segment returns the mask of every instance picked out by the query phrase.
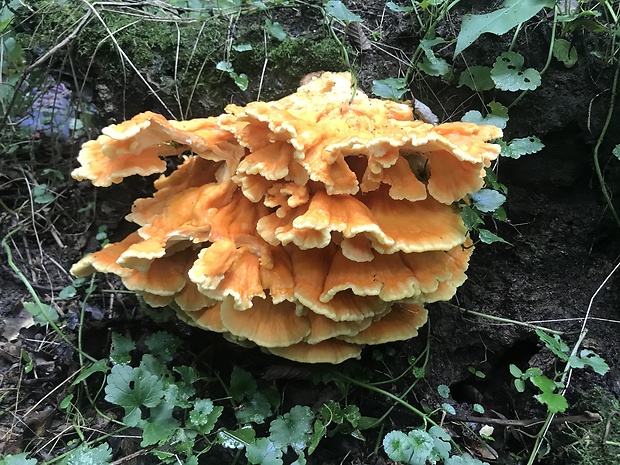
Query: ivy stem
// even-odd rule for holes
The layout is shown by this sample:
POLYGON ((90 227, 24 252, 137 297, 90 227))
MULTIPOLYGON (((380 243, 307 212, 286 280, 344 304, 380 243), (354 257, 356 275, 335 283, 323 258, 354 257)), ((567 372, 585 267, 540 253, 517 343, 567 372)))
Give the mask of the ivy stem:
MULTIPOLYGON (((550 65, 552 60, 553 54, 553 47, 555 40, 557 28, 557 15, 558 13, 557 8, 554 8, 554 13, 552 31, 550 43, 547 58, 545 64, 542 69, 539 73, 542 76, 546 72, 550 65)), ((528 89, 525 89, 517 96, 513 102, 509 104, 507 108, 509 109, 516 105, 529 91, 528 89)))
POLYGON ((610 124, 613 114, 617 92, 618 80, 620 72, 620 60, 618 58, 612 84, 610 101, 605 122, 597 140, 596 144, 593 151, 593 158, 595 170, 601 189, 602 193, 609 208, 617 224, 620 226, 620 219, 613 205, 609 191, 605 183, 603 172, 602 172, 599 159, 599 150, 602 144, 610 124))

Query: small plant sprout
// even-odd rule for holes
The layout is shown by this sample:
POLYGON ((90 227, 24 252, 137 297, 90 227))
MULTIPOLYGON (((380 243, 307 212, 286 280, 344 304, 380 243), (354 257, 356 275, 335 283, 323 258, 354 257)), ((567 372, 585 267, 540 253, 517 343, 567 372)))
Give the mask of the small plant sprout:
MULTIPOLYGON (((524 371, 512 363, 509 367, 510 372, 514 378, 514 384, 517 392, 524 392, 528 380, 542 392, 534 396, 540 403, 545 405, 550 413, 561 413, 566 411, 568 404, 561 391, 566 387, 562 379, 563 372, 555 371, 553 378, 546 377, 540 368, 531 367, 524 371)), ((537 328, 536 333, 545 346, 561 361, 565 362, 570 368, 584 368, 589 365, 597 374, 603 375, 609 371, 609 366, 600 356, 589 350, 585 349, 580 351, 579 355, 571 354, 570 349, 557 334, 550 335, 537 328)))

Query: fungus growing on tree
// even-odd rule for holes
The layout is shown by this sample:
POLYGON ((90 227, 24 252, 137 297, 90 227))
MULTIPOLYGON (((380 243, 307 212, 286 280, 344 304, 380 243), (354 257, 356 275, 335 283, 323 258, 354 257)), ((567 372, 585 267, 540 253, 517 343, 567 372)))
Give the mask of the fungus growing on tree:
POLYGON ((184 161, 175 171, 154 181, 155 195, 136 201, 127 219, 140 226, 134 234, 83 258, 70 271, 80 277, 97 271, 115 274, 152 307, 172 306, 188 324, 224 334, 230 341, 255 344, 274 354, 297 361, 338 363, 359 356, 363 345, 413 338, 427 319, 424 303, 450 299, 464 279, 472 247, 455 202, 482 188, 484 171, 499 154, 499 146, 488 141, 502 136, 499 128, 468 123, 428 124, 414 119, 410 105, 369 98, 359 90, 353 95, 351 75, 345 73, 324 73, 281 100, 228 106, 222 117, 173 122, 149 112, 103 130, 102 136, 83 145, 73 178, 91 180, 96 186, 108 186, 136 173, 143 176, 166 171, 162 157, 183 155, 184 161))

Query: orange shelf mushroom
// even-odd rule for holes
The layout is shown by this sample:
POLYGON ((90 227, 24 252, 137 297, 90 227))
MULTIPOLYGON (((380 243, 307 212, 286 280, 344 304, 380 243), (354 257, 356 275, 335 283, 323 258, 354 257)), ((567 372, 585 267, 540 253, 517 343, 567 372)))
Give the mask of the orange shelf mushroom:
POLYGON ((137 199, 127 219, 137 224, 139 229, 123 240, 82 258, 70 271, 80 277, 97 271, 117 274, 125 285, 155 307, 172 306, 184 321, 242 344, 255 344, 278 356, 306 363, 336 363, 359 356, 364 345, 414 338, 428 316, 423 304, 451 298, 464 280, 472 247, 455 202, 483 187, 484 169, 499 155, 500 147, 488 141, 502 136, 498 127, 452 122, 435 126, 414 119, 410 105, 369 98, 359 90, 354 94, 349 73, 324 73, 281 100, 228 106, 223 116, 185 121, 170 121, 150 111, 103 130, 102 136, 83 145, 73 177, 105 187, 136 174, 143 176, 166 171, 162 157, 183 155, 184 163, 169 175, 162 175, 154 184, 156 191, 151 198, 137 199))

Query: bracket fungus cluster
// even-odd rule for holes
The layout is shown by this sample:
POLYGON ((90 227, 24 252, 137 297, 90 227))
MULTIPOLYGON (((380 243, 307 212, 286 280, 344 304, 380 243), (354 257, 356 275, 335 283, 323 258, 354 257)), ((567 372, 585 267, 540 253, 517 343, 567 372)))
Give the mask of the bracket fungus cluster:
POLYGON ((156 179, 154 196, 137 200, 127 218, 139 226, 136 232, 81 259, 71 270, 78 277, 98 271, 115 274, 150 305, 174 307, 181 319, 200 328, 222 333, 233 342, 255 344, 274 354, 296 361, 337 363, 360 355, 362 346, 412 338, 426 321, 425 303, 450 299, 466 278, 465 272, 472 249, 462 218, 453 203, 482 188, 485 168, 499 155, 499 146, 488 142, 502 136, 499 128, 465 123, 428 124, 414 119, 410 105, 371 98, 352 88, 352 77, 346 73, 324 73, 282 100, 228 106, 223 116, 172 122, 150 111, 103 130, 103 136, 83 144, 73 178, 91 180, 95 186, 110 186, 128 176, 163 173, 167 168, 163 156, 182 155, 185 161, 171 174, 156 179))

